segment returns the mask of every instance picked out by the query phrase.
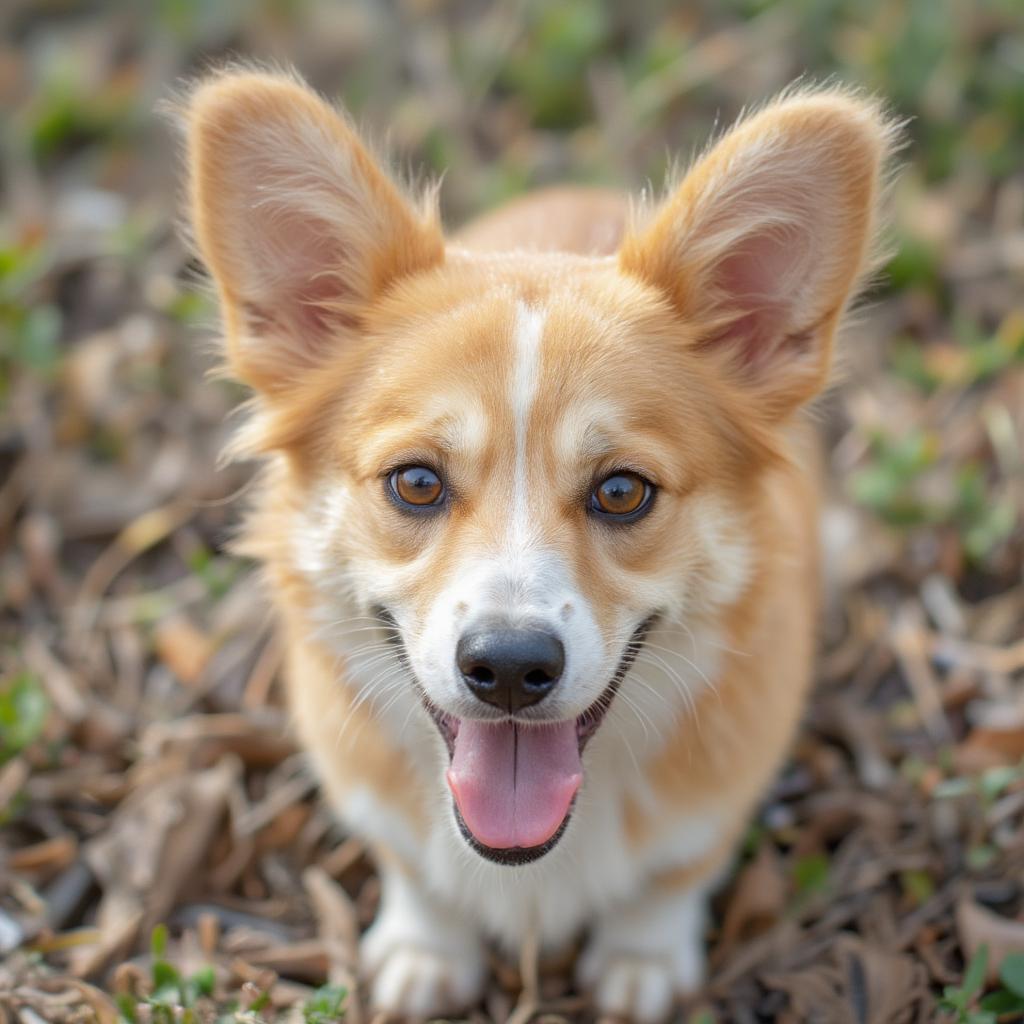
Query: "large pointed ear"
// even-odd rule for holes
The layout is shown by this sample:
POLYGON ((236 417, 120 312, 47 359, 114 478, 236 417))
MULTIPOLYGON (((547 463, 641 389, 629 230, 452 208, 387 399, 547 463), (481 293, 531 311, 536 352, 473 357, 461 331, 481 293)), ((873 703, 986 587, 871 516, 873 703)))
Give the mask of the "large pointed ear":
POLYGON ((752 409, 771 422, 781 419, 824 387, 827 381, 834 331, 847 303, 869 265, 878 201, 880 173, 893 144, 895 130, 875 104, 837 90, 786 97, 740 123, 699 160, 647 227, 628 236, 619 252, 621 269, 661 289, 693 331, 694 343, 724 364, 726 374, 747 391, 752 409))
POLYGON ((284 389, 355 330, 367 305, 400 277, 437 264, 443 257, 443 244, 435 212, 416 210, 375 162, 346 120, 298 81, 282 75, 226 72, 203 83, 189 97, 186 114, 191 217, 195 240, 220 293, 231 372, 254 387, 269 392, 284 389))

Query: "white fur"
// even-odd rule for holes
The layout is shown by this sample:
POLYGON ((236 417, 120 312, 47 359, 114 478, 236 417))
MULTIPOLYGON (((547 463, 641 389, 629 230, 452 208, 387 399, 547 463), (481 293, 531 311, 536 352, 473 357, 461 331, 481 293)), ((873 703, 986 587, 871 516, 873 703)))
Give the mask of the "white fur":
POLYGON ((529 515, 528 498, 530 490, 527 468, 527 440, 529 419, 539 383, 540 351, 545 319, 543 312, 518 301, 513 325, 514 365, 510 397, 515 423, 515 458, 512 529, 510 533, 510 553, 515 557, 519 548, 525 545, 529 536, 529 515))
POLYGON ((382 803, 372 791, 362 786, 354 786, 346 794, 339 810, 343 819, 349 822, 369 841, 380 844, 392 850, 407 862, 415 862, 418 856, 419 844, 416 834, 404 818, 382 803))
POLYGON ((383 1011, 420 1018, 436 1015, 443 1008, 458 1009, 478 999, 485 975, 484 951, 478 935, 470 923, 451 911, 451 907, 437 905, 416 881, 393 867, 381 865, 382 905, 374 924, 365 935, 361 945, 362 968, 373 976, 373 996, 375 1005, 383 1011))
POLYGON ((693 992, 702 982, 705 968, 704 937, 707 896, 706 886, 677 891, 652 893, 615 913, 599 920, 592 939, 577 965, 579 983, 593 990, 596 1003, 601 1013, 628 1017, 642 1024, 660 1021, 667 1016, 675 995, 693 992))

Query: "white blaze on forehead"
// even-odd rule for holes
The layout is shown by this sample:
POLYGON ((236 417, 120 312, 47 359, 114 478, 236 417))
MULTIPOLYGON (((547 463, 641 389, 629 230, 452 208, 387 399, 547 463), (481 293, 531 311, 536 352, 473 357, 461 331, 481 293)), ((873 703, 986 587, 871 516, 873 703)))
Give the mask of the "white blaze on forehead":
POLYGON ((529 520, 526 446, 529 420, 539 386, 540 366, 540 349, 545 319, 544 312, 518 301, 513 326, 514 364, 511 387, 511 398, 515 435, 514 486, 510 542, 517 548, 526 543, 530 535, 529 520))

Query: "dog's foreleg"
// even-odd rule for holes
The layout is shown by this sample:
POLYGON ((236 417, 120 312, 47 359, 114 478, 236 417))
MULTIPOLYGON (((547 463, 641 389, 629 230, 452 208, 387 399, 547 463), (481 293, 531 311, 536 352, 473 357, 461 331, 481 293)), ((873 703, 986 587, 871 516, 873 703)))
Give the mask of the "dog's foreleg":
POLYGON ((476 1002, 482 991, 486 968, 482 941, 475 929, 451 908, 439 906, 424 889, 422 883, 407 866, 388 858, 379 860, 382 895, 378 917, 364 937, 361 947, 361 967, 371 979, 371 1000, 376 1009, 401 1017, 423 1018, 466 1008, 476 1002))
POLYGON ((591 992, 599 1014, 619 1017, 643 1024, 656 1024, 667 1018, 677 997, 692 993, 699 988, 704 978, 705 956, 704 937, 708 896, 712 884, 709 880, 695 883, 690 881, 680 886, 658 883, 629 904, 609 912, 598 921, 577 966, 578 982, 591 992))

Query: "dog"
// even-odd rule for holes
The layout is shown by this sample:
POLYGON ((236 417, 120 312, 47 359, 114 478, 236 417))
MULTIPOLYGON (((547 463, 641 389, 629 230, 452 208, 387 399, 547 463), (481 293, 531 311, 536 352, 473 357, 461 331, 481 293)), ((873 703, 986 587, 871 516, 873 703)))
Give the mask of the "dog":
POLYGON ((385 171, 345 117, 290 75, 235 69, 201 80, 183 103, 192 234, 219 295, 228 370, 256 395, 236 449, 265 462, 242 548, 262 563, 286 642, 287 689, 296 727, 335 812, 372 849, 382 884, 380 911, 360 946, 374 1004, 391 1015, 421 1017, 471 1006, 484 989, 489 943, 510 953, 529 940, 552 951, 586 935, 576 972, 599 1012, 654 1023, 702 983, 707 896, 726 871, 756 803, 785 757, 803 709, 814 657, 819 571, 820 458, 806 408, 829 383, 835 332, 873 263, 884 172, 898 132, 878 102, 845 88, 796 88, 742 119, 703 153, 662 202, 633 203, 611 190, 559 187, 515 200, 445 240, 434 188, 415 196, 385 171))

